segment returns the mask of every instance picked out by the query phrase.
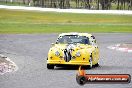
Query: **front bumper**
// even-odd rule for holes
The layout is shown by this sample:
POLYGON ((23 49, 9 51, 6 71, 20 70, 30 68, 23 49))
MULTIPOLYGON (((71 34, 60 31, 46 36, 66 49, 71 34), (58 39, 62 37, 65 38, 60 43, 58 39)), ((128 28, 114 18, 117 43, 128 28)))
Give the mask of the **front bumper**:
POLYGON ((91 64, 87 61, 72 61, 66 62, 62 60, 47 60, 47 64, 60 65, 81 65, 84 66, 89 65, 91 64))

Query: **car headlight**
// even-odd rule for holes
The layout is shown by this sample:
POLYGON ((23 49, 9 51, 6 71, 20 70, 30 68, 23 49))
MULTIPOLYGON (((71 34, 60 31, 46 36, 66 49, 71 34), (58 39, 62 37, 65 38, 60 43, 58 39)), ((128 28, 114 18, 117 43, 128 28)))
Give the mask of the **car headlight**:
POLYGON ((80 57, 81 55, 80 51, 79 53, 78 51, 76 54, 77 57, 80 57))
POLYGON ((56 56, 59 56, 60 54, 57 50, 55 53, 56 56))

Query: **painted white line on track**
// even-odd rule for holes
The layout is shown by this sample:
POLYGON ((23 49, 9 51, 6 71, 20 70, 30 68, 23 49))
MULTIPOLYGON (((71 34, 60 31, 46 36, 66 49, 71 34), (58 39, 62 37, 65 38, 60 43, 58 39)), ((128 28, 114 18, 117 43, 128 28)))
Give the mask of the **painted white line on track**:
POLYGON ((129 50, 127 51, 132 53, 132 50, 129 50))

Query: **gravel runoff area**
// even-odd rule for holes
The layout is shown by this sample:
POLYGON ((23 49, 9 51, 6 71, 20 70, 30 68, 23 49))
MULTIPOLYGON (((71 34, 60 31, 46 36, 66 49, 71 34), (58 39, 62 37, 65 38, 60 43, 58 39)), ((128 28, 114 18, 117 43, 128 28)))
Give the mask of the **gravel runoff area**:
POLYGON ((66 9, 52 8, 47 8, 33 7, 18 6, 12 6, 0 5, 1 10, 2 9, 6 9, 21 10, 36 11, 52 12, 56 12, 71 13, 78 13, 93 14, 121 14, 124 15, 122 14, 127 15, 132 15, 132 11, 128 10, 94 10, 80 9, 66 9))
MULTIPOLYGON (((51 43, 55 42, 56 38, 57 38, 58 34, 0 34, 0 53, 11 58, 11 60, 15 62, 19 68, 18 70, 12 73, 7 73, 1 76, 0 77, 0 87, 3 88, 132 88, 132 82, 128 84, 87 84, 83 86, 78 85, 76 81, 76 74, 78 69, 66 68, 56 68, 53 70, 48 70, 46 67, 46 63, 48 51, 51 46, 51 43)), ((126 43, 132 43, 132 34, 130 33, 93 33, 95 36, 99 45, 100 53, 100 67, 98 67, 88 70, 86 70, 86 73, 91 74, 128 74, 132 75, 132 54, 130 53, 117 51, 106 48, 111 45, 126 43)))

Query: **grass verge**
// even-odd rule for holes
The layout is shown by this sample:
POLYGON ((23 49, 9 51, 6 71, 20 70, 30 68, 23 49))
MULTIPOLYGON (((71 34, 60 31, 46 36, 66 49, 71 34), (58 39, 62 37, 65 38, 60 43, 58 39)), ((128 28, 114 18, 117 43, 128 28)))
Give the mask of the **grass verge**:
POLYGON ((62 13, 48 12, 44 12, 22 11, 10 10, 0 9, 0 31, 1 35, 3 33, 48 33, 73 32, 109 32, 113 33, 118 32, 122 32, 131 33, 132 31, 132 15, 115 15, 97 14, 84 14, 66 13, 62 13))

